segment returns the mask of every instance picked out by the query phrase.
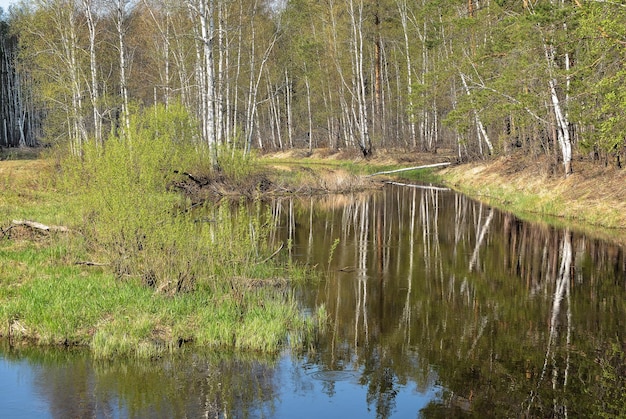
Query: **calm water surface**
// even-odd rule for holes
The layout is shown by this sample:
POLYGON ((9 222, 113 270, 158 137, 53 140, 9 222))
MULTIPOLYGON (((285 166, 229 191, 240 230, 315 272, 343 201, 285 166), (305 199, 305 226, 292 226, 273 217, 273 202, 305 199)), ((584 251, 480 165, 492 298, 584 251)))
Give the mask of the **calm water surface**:
POLYGON ((0 417, 113 417, 266 417, 270 418, 421 417, 587 417, 624 412, 626 295, 626 256, 622 247, 571 231, 525 222, 449 191, 389 185, 382 192, 315 198, 283 199, 270 203, 276 228, 274 241, 292 243, 283 256, 307 263, 324 273, 323 281, 296 291, 304 312, 314 312, 323 306, 328 316, 328 326, 308 351, 265 357, 195 352, 147 363, 130 360, 94 361, 87 352, 0 347, 0 417))

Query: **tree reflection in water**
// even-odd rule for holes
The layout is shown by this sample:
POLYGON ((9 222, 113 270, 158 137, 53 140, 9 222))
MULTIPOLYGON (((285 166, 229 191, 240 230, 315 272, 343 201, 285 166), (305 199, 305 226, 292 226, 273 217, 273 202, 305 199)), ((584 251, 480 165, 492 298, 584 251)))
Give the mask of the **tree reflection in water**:
POLYGON ((15 349, 3 346, 0 353, 4 359, 28 359, 35 377, 33 381, 37 398, 46 401, 51 417, 59 418, 118 417, 138 418, 217 417, 270 417, 277 395, 277 380, 275 375, 276 357, 262 357, 255 355, 248 357, 212 353, 203 355, 196 353, 149 361, 128 359, 119 359, 108 361, 94 361, 87 351, 32 348, 15 349))
POLYGON ((283 225, 300 225, 288 231, 296 259, 314 264, 326 261, 333 241, 340 238, 340 244, 334 251, 330 273, 317 289, 303 297, 309 309, 325 304, 333 324, 321 339, 314 360, 328 370, 347 368, 362 371, 361 384, 368 387, 367 403, 375 406, 378 417, 388 417, 394 411, 394 396, 400 386, 413 385, 418 391, 436 385, 441 387, 440 396, 420 413, 425 416, 442 416, 467 413, 493 416, 564 417, 597 414, 593 388, 605 388, 595 353, 613 342, 624 348, 626 265, 623 249, 616 245, 541 224, 530 224, 452 192, 391 186, 378 194, 360 194, 296 199, 295 219, 282 220, 283 225))
MULTIPOLYGON (((196 353, 148 362, 125 360, 95 362, 87 356, 78 356, 68 368, 69 352, 3 348, 0 359, 27 358, 34 367, 36 388, 57 417, 310 417, 319 416, 319 396, 348 403, 348 411, 384 418, 415 409, 409 415, 428 417, 589 417, 626 415, 626 372, 624 331, 626 319, 626 257, 622 247, 569 230, 528 223, 457 194, 436 189, 419 189, 394 185, 376 193, 335 196, 278 199, 272 202, 271 220, 276 228, 273 240, 289 244, 284 256, 322 270, 325 279, 296 290, 304 310, 313 313, 323 304, 330 320, 309 348, 286 359, 196 353), (362 399, 344 399, 346 392, 362 399), (407 396, 416 399, 407 408, 407 396), (311 411, 302 410, 309 399, 311 411)), ((339 415, 341 406, 331 403, 327 408, 339 415)))

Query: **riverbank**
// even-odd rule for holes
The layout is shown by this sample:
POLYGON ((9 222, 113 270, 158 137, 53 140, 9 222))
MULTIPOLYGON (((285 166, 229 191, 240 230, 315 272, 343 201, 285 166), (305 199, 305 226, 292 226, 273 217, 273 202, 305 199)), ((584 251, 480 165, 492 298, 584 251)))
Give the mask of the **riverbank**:
POLYGON ((574 173, 567 178, 562 175, 562 168, 555 165, 553 159, 543 156, 516 155, 486 161, 458 164, 452 150, 442 150, 439 154, 425 153, 408 153, 392 150, 380 151, 372 158, 366 160, 355 154, 319 150, 309 154, 301 151, 273 153, 263 156, 262 162, 278 171, 293 171, 293 167, 306 167, 316 175, 309 175, 310 182, 325 185, 330 191, 340 189, 340 185, 332 185, 329 179, 335 177, 341 185, 349 177, 352 184, 361 187, 378 187, 387 177, 367 177, 376 171, 446 162, 452 163, 449 167, 426 171, 397 173, 395 177, 439 183, 503 210, 513 212, 526 219, 537 221, 544 221, 561 226, 567 225, 626 245, 626 170, 610 166, 579 156, 573 164, 574 173))
MULTIPOLYGON (((99 195, 112 198, 121 190, 113 185, 107 194, 103 185, 94 189, 86 198, 55 180, 60 167, 54 159, 0 160, 0 320, 0 335, 16 343, 25 341, 42 345, 89 346, 102 358, 119 355, 156 356, 191 342, 206 347, 275 352, 290 334, 290 342, 304 341, 324 312, 315 319, 302 318, 285 283, 306 272, 277 262, 272 249, 264 247, 258 236, 263 224, 249 219, 244 225, 254 225, 255 235, 236 249, 234 237, 245 238, 245 232, 228 223, 231 207, 216 207, 200 216, 204 230, 178 216, 170 220, 171 209, 197 205, 188 197, 182 200, 171 193, 166 199, 153 191, 149 200, 132 187, 116 201, 109 201, 89 212, 84 212, 87 199, 93 205, 99 195), (30 220, 67 227, 69 231, 42 232, 25 225, 14 225, 11 220, 30 220), (109 211, 108 221, 97 228, 91 225, 96 213, 100 219, 109 211), (131 224, 113 225, 114 221, 129 220, 132 214, 142 215, 131 224)), ((408 180, 441 182, 476 199, 529 218, 570 225, 622 244, 626 243, 626 176, 624 171, 581 160, 575 162, 573 175, 565 179, 548 161, 506 158, 456 166, 453 153, 430 154, 385 152, 366 160, 353 154, 318 151, 311 153, 298 152, 266 154, 257 161, 265 189, 253 188, 257 194, 319 194, 356 191, 381 187, 391 176, 369 176, 380 171, 445 162, 453 164, 444 170, 403 172, 396 175, 408 180)), ((215 185, 187 175, 192 185, 216 191, 215 185)), ((102 185, 130 178, 102 173, 102 185)), ((236 197, 232 184, 222 183, 216 194, 222 196, 229 190, 236 197)))
POLYGON ((574 162, 574 173, 568 177, 562 176, 561 167, 554 167, 550 159, 544 158, 533 159, 526 156, 512 156, 485 162, 469 163, 446 168, 437 173, 445 184, 452 188, 491 205, 516 213, 525 218, 547 220, 556 224, 572 224, 577 228, 626 245, 626 170, 610 167, 606 167, 602 164, 581 158, 574 162))
MULTIPOLYGON (((280 243, 270 244, 267 238, 269 228, 256 209, 226 201, 216 204, 209 202, 190 211, 190 203, 177 192, 167 191, 167 182, 158 171, 152 174, 142 169, 140 177, 132 170, 161 167, 145 159, 126 166, 125 159, 97 162, 85 159, 77 166, 51 158, 30 158, 20 155, 0 162, 0 322, 0 336, 12 345, 85 346, 98 358, 125 357, 151 358, 192 346, 230 351, 249 351, 275 354, 289 343, 290 348, 304 345, 312 335, 318 312, 305 317, 298 308, 290 285, 311 279, 311 272, 304 267, 289 262, 280 243), (55 229, 39 228, 43 225, 60 227, 55 229), (62 174, 69 171, 75 178, 62 174)), ((135 142, 136 156, 142 151, 135 142)))

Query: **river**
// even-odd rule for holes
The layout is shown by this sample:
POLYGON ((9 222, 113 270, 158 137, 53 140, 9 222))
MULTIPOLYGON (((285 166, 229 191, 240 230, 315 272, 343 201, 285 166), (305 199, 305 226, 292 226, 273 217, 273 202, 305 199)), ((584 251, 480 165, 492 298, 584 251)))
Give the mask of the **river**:
POLYGON ((625 411, 626 254, 621 246, 568 229, 527 222, 445 189, 388 184, 382 191, 345 195, 277 199, 270 204, 275 229, 273 241, 287 243, 282 256, 313 267, 323 274, 321 280, 294 290, 304 313, 327 313, 326 326, 309 348, 297 352, 287 349, 274 357, 195 351, 148 362, 134 360, 96 361, 86 351, 0 346, 0 407, 3 417, 48 417, 147 418, 162 417, 371 418, 460 417, 589 417, 625 411))

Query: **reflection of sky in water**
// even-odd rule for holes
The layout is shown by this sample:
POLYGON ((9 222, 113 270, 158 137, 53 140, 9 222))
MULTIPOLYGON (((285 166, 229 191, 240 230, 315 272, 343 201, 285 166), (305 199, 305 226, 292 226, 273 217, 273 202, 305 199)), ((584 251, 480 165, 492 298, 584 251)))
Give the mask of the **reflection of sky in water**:
POLYGON ((51 417, 48 407, 46 402, 37 396, 33 383, 35 374, 32 368, 36 368, 24 360, 14 361, 9 361, 0 355, 0 417, 15 419, 24 418, 42 418, 51 417))
POLYGON ((626 265, 621 248, 563 230, 531 225, 457 195, 421 195, 415 190, 399 189, 365 199, 330 201, 322 208, 338 208, 339 213, 319 211, 296 218, 290 202, 283 203, 272 212, 290 220, 294 254, 301 253, 300 260, 312 265, 320 263, 334 274, 299 295, 306 314, 311 315, 322 302, 334 326, 320 335, 314 350, 297 359, 286 354, 278 359, 237 357, 230 354, 191 354, 190 359, 162 359, 149 363, 115 361, 102 367, 86 356, 75 358, 50 350, 51 360, 34 349, 25 354, 31 363, 0 345, 0 418, 78 417, 115 418, 195 417, 306 418, 416 418, 422 413, 443 417, 457 416, 464 411, 482 417, 517 417, 523 405, 530 417, 542 417, 568 408, 568 417, 599 417, 595 400, 615 382, 601 382, 594 389, 580 381, 560 382, 556 391, 552 377, 565 377, 567 372, 601 378, 600 364, 594 361, 599 349, 623 344, 614 336, 621 336, 626 265), (342 239, 330 263, 328 252, 337 236, 342 239), (528 394, 536 396, 529 406, 528 394))
MULTIPOLYGON (((272 413, 272 417, 281 418, 297 417, 302 418, 359 418, 376 417, 376 407, 373 403, 368 405, 367 400, 367 386, 359 384, 359 372, 348 372, 341 374, 328 374, 327 378, 314 369, 315 365, 308 365, 312 370, 308 371, 300 364, 294 366, 290 357, 284 357, 279 364, 279 399, 275 403, 276 410, 272 413), (330 380, 334 376, 336 381, 330 380)), ((409 382, 406 386, 398 384, 394 387, 397 392, 395 399, 395 406, 392 410, 392 417, 407 418, 417 418, 419 411, 436 398, 437 388, 430 387, 425 393, 418 392, 414 383, 409 382)))
MULTIPOLYGON (((236 417, 305 418, 360 418, 377 417, 375 403, 367 404, 367 386, 359 383, 360 375, 359 371, 348 371, 324 373, 317 370, 317 365, 297 363, 289 355, 285 355, 276 366, 275 383, 277 397, 247 415, 241 412, 230 412, 236 417)), ((65 417, 58 404, 53 408, 50 404, 50 394, 42 394, 42 383, 35 382, 45 367, 30 363, 26 360, 10 361, 0 356, 0 417, 13 419, 30 418, 53 418, 52 410, 61 417, 65 417)), ((395 405, 391 412, 391 417, 417 417, 420 410, 436 397, 437 388, 430 387, 425 393, 418 392, 413 382, 406 385, 396 385, 395 405)), ((64 395, 64 402, 68 404, 65 413, 71 416, 73 409, 70 405, 93 404, 95 411, 90 412, 96 417, 124 418, 127 413, 123 402, 114 404, 104 411, 98 408, 98 391, 64 395), (84 400, 85 396, 92 400, 84 400)), ((135 417, 161 417, 157 406, 145 406, 143 413, 136 412, 135 417)), ((76 366, 69 361, 63 365, 56 365, 52 368, 70 369, 76 366)), ((141 383, 136 383, 137 388, 141 389, 141 383)), ((192 395, 180 395, 187 398, 192 395)))

